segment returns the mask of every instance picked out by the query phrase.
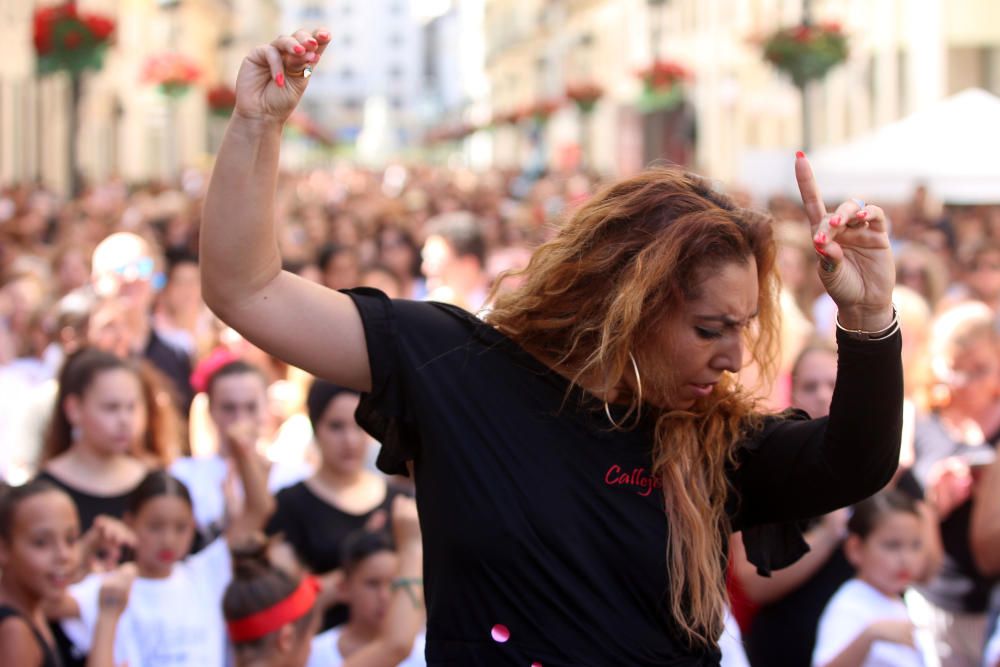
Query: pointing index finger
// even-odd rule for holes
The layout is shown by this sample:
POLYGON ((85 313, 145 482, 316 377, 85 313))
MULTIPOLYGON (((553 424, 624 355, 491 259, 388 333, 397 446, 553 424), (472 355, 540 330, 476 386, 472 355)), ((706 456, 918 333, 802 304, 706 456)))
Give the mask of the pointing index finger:
POLYGON ((813 174, 812 168, 803 152, 799 151, 796 155, 795 166, 795 174, 802 201, 813 231, 815 231, 826 214, 826 210, 813 174))

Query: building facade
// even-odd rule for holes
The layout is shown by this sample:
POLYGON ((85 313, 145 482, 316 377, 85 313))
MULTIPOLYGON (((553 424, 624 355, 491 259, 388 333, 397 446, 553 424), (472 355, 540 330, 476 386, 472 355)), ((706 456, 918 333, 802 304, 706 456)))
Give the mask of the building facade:
POLYGON ((486 65, 492 110, 500 116, 545 98, 560 96, 573 80, 594 81, 606 91, 589 116, 565 105, 541 128, 530 121, 504 125, 493 131, 495 163, 504 166, 519 165, 541 145, 549 167, 568 166, 585 151, 587 164, 605 173, 628 174, 657 159, 680 161, 700 171, 731 182, 745 180, 770 155, 798 150, 803 144, 802 103, 797 87, 761 58, 761 40, 777 28, 800 23, 807 3, 813 20, 840 22, 850 39, 850 57, 808 90, 812 146, 839 144, 968 87, 981 87, 1000 94, 1000 4, 986 0, 811 0, 487 0, 485 13, 486 65), (693 73, 682 100, 671 109, 643 109, 641 80, 635 74, 657 58, 680 62, 693 73))
MULTIPOLYGON (((207 165, 220 131, 219 122, 206 112, 205 89, 217 83, 233 84, 241 57, 254 45, 271 39, 277 32, 278 5, 270 0, 77 0, 79 11, 105 14, 116 22, 114 42, 107 52, 102 70, 84 74, 76 144, 79 169, 85 180, 99 181, 115 175, 129 182, 174 178, 183 167, 207 165), (183 97, 171 99, 140 79, 147 57, 173 51, 194 59, 202 73, 198 83, 183 97)), ((16 0, 0 0, 0 180, 7 183, 36 179, 61 192, 69 191, 70 86, 68 76, 61 74, 37 75, 32 36, 33 3, 16 0)), ((37 6, 61 4, 47 0, 37 6)))

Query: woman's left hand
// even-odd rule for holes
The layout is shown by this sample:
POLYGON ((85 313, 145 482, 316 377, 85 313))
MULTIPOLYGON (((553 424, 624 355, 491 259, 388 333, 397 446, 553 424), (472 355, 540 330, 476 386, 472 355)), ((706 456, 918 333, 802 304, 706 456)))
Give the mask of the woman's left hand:
POLYGON ((825 288, 838 306, 840 320, 846 328, 870 331, 878 331, 888 326, 892 319, 892 294, 895 283, 895 266, 890 247, 885 215, 881 208, 855 200, 844 201, 831 215, 826 210, 808 160, 800 152, 795 161, 795 173, 804 206, 811 226, 815 250, 819 255, 819 275, 825 288))

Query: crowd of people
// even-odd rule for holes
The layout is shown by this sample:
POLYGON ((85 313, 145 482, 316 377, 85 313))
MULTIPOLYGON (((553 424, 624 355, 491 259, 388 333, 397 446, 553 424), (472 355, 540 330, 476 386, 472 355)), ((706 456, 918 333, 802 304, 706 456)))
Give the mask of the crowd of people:
MULTIPOLYGON (((377 445, 356 421, 360 392, 319 379, 272 356, 212 315, 201 296, 199 241, 207 179, 190 171, 177 187, 103 182, 68 200, 35 185, 6 186, 0 193, 0 479, 6 480, 0 499, 0 663, 15 665, 397 665, 424 665, 423 552, 412 483, 396 451, 383 452, 376 470, 377 445)), ((898 469, 885 489, 853 506, 810 519, 796 560, 762 568, 752 549, 759 539, 735 532, 728 544, 727 586, 731 613, 721 640, 723 664, 759 667, 860 665, 998 667, 1000 658, 1000 465, 994 452, 1000 439, 1000 207, 944 207, 920 187, 908 203, 885 207, 895 261, 894 302, 903 333, 903 426, 898 469)), ((280 174, 273 211, 284 270, 333 290, 365 286, 393 298, 443 302, 484 317, 523 277, 500 275, 526 267, 534 248, 555 235, 562 221, 594 196, 601 179, 588 173, 475 172, 399 164, 377 171, 342 164, 325 171, 280 174)), ((774 384, 750 363, 740 376, 767 412, 821 419, 830 412, 838 370, 836 305, 824 290, 816 266, 816 242, 801 203, 779 196, 760 203, 734 187, 728 193, 739 205, 769 213, 781 283, 780 355, 774 384)), ((609 471, 605 484, 642 485, 642 469, 609 471)), ((491 642, 508 642, 511 629, 499 623, 487 629, 491 642)), ((608 420, 618 427, 633 415, 613 417, 605 401, 608 420)), ((500 404, 480 408, 503 414, 500 404)))

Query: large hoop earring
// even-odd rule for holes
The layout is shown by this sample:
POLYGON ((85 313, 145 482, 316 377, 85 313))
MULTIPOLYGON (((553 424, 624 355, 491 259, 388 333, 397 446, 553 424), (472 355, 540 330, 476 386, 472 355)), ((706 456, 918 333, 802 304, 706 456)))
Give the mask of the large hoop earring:
MULTIPOLYGON (((636 417, 635 420, 637 425, 641 417, 642 391, 641 379, 637 363, 631 351, 629 351, 628 355, 632 365, 636 379, 637 397, 636 417)), ((611 414, 608 402, 605 397, 604 403, 604 407, 607 418, 615 430, 624 430, 624 426, 616 422, 613 418, 611 414)))

